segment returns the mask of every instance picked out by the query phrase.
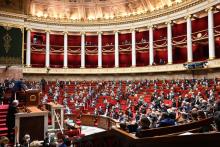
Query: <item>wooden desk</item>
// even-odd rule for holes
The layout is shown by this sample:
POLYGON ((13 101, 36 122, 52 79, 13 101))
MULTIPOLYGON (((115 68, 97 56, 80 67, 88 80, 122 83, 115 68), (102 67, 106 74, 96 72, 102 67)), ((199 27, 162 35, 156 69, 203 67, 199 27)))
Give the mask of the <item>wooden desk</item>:
POLYGON ((16 114, 15 117, 15 126, 16 130, 15 137, 15 143, 20 143, 22 139, 25 134, 29 134, 31 138, 31 141, 36 140, 42 140, 45 138, 45 134, 48 129, 48 112, 46 111, 42 111, 36 107, 32 106, 26 108, 28 112, 21 112, 16 114))

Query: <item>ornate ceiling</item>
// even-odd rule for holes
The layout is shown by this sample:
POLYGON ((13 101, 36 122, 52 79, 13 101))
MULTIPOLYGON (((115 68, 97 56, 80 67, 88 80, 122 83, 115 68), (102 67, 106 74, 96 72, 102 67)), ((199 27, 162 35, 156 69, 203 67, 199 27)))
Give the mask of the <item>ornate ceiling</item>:
POLYGON ((179 5, 184 2, 189 1, 194 1, 192 0, 30 0, 29 13, 33 16, 47 18, 67 19, 83 21, 91 20, 95 20, 112 19, 122 17, 126 17, 144 14, 152 12, 170 7, 177 5, 179 5))

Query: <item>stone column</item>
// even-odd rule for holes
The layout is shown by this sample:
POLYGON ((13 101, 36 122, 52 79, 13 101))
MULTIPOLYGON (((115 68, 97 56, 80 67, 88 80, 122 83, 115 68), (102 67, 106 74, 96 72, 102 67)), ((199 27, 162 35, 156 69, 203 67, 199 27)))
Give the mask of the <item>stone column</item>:
POLYGON ((186 17, 187 25, 187 62, 192 62, 193 60, 192 45, 192 32, 191 17, 193 16, 190 15, 186 17))
POLYGON ((154 57, 153 46, 153 26, 149 26, 149 65, 152 65, 154 61, 154 57))
POLYGON ((136 65, 136 40, 135 36, 136 38, 135 29, 133 29, 131 30, 132 36, 132 67, 135 67, 136 65))
POLYGON ((63 61, 64 65, 63 64, 64 68, 67 68, 68 66, 68 32, 64 32, 64 63, 63 61))
POLYGON ((98 32, 98 68, 102 68, 102 32, 98 32))
POLYGON ((170 21, 168 22, 167 23, 167 41, 168 55, 168 64, 172 64, 173 62, 172 47, 172 22, 170 21))
POLYGON ((28 27, 27 29, 27 37, 26 52, 26 66, 29 67, 31 66, 31 31, 28 27))
POLYGON ((213 7, 211 7, 207 10, 208 12, 208 33, 209 49, 209 59, 215 59, 215 47, 214 32, 214 28, 213 30, 214 26, 213 13, 213 7))
POLYGON ((45 67, 48 67, 46 68, 50 67, 50 31, 47 30, 46 33, 46 62, 45 67))
POLYGON ((119 67, 119 36, 118 31, 113 32, 115 33, 115 67, 119 67))
POLYGON ((81 32, 81 68, 85 68, 85 32, 81 32))

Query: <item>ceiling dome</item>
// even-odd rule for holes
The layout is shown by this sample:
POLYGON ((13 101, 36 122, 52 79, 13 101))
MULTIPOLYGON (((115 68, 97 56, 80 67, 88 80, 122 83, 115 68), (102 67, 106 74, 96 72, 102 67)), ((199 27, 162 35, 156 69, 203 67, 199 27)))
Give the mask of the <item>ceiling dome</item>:
POLYGON ((167 8, 182 3, 188 0, 31 0, 30 7, 30 15, 38 17, 51 18, 63 19, 67 19, 83 21, 94 20, 113 19, 122 17, 126 17, 140 15, 167 8))

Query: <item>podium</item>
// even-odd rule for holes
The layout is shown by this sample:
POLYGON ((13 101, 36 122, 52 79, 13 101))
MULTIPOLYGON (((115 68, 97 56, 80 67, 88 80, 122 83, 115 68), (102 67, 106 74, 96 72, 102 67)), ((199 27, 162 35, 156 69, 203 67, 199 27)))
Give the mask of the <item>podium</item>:
POLYGON ((24 91, 17 91, 16 94, 16 99, 20 101, 19 102, 23 105, 28 106, 38 106, 40 103, 40 90, 36 89, 28 89, 24 91))
POLYGON ((26 106, 38 106, 40 103, 40 90, 36 89, 29 89, 25 91, 26 95, 26 106))
POLYGON ((38 141, 44 140, 46 131, 48 130, 48 111, 43 111, 34 106, 29 106, 31 107, 26 107, 27 112, 22 112, 15 114, 15 144, 20 143, 21 143, 22 139, 23 138, 25 134, 29 134, 31 138, 31 141, 36 140, 40 140, 38 141))

